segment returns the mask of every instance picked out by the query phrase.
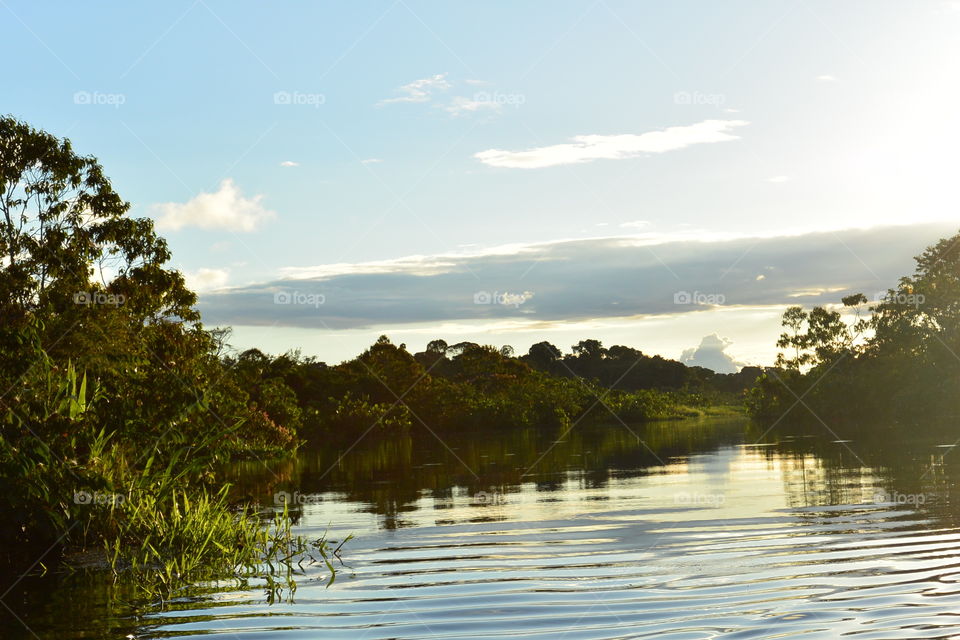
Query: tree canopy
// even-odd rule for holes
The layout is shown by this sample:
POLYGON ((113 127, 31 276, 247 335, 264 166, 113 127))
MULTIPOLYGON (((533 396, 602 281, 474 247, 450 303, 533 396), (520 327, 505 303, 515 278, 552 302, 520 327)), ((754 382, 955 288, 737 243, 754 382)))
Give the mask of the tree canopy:
POLYGON ((785 310, 782 320, 784 331, 778 341, 777 367, 760 378, 750 397, 753 414, 768 419, 779 419, 792 410, 797 417, 815 415, 891 415, 907 420, 955 414, 959 407, 955 391, 960 379, 960 234, 939 240, 915 258, 916 270, 872 302, 861 293, 845 296, 836 307, 817 306, 808 311, 796 305, 785 310), (807 408, 796 409, 796 397, 802 397, 807 408))

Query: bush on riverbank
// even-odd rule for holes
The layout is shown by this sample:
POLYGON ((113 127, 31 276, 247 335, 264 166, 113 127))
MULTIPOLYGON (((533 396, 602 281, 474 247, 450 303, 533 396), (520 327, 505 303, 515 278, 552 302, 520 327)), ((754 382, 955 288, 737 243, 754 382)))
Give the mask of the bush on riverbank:
POLYGON ((71 365, 57 369, 47 360, 31 371, 31 378, 42 378, 45 385, 32 387, 29 422, 18 423, 23 430, 15 443, 8 429, 0 442, 0 507, 6 518, 0 528, 0 548, 4 549, 6 564, 16 566, 37 560, 47 566, 64 557, 69 564, 76 564, 75 556, 84 558, 84 564, 106 568, 140 586, 149 597, 167 598, 176 590, 203 579, 261 577, 272 581, 272 569, 285 566, 292 571, 292 561, 308 557, 327 561, 327 546, 322 542, 311 545, 301 537, 292 535, 287 510, 265 520, 252 510, 232 508, 228 498, 229 485, 217 482, 208 470, 221 455, 215 441, 228 431, 215 432, 203 440, 191 440, 174 428, 168 428, 151 449, 134 447, 98 426, 94 409, 102 397, 102 389, 92 387, 71 365))

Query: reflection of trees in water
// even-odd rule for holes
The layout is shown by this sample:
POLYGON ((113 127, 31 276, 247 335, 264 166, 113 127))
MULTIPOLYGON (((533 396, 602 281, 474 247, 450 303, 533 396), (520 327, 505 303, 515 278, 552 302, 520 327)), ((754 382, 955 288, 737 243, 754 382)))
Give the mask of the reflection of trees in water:
POLYGON ((416 509, 417 500, 431 496, 439 507, 450 502, 457 487, 473 495, 482 492, 508 493, 527 483, 544 492, 561 490, 572 476, 589 488, 606 486, 614 475, 620 477, 640 475, 668 460, 712 450, 718 446, 738 442, 745 422, 740 418, 710 419, 632 425, 629 430, 619 423, 603 425, 577 425, 565 433, 565 427, 498 430, 443 435, 443 443, 427 431, 415 429, 409 434, 386 437, 368 436, 350 450, 303 451, 294 459, 279 463, 281 470, 274 478, 269 468, 258 462, 233 466, 230 473, 237 494, 268 502, 276 490, 309 494, 332 492, 342 493, 344 499, 366 504, 370 512, 383 516, 382 527, 391 528, 404 525, 402 514, 416 509))
POLYGON ((73 637, 80 631, 88 638, 123 638, 137 632, 138 623, 131 617, 128 603, 134 601, 138 594, 133 584, 115 583, 104 570, 91 573, 78 572, 74 573, 64 572, 39 575, 3 577, 3 591, 12 585, 4 597, 7 602, 20 604, 21 622, 12 617, 6 608, 0 607, 0 636, 11 639, 37 639, 73 637))
POLYGON ((861 504, 871 499, 877 480, 877 470, 856 466, 834 465, 810 452, 783 452, 778 460, 783 478, 784 491, 788 506, 798 508, 802 507, 861 504))
POLYGON ((757 449, 758 454, 780 465, 787 502, 790 507, 809 507, 839 505, 856 505, 874 503, 875 497, 902 504, 904 519, 916 519, 912 512, 935 518, 945 527, 960 526, 960 446, 953 450, 949 446, 958 440, 956 426, 945 424, 906 425, 848 424, 830 425, 832 433, 818 423, 803 428, 775 429, 762 438, 776 446, 757 449))
POLYGON ((917 510, 941 520, 945 526, 960 526, 960 451, 936 447, 957 441, 957 430, 948 424, 911 428, 893 425, 829 425, 836 435, 817 422, 804 427, 777 428, 765 434, 764 428, 733 419, 652 423, 631 427, 641 441, 619 423, 597 426, 577 425, 564 435, 562 428, 443 434, 452 454, 432 435, 422 430, 390 438, 367 437, 351 450, 302 451, 297 458, 264 465, 254 460, 230 468, 237 495, 268 503, 277 489, 307 493, 342 492, 344 499, 365 504, 370 512, 383 516, 382 526, 389 528, 404 526, 403 514, 414 511, 422 497, 432 498, 438 510, 451 503, 456 488, 474 494, 480 491, 508 493, 528 484, 543 492, 562 491, 573 477, 585 488, 603 488, 614 477, 639 476, 664 462, 740 442, 774 445, 754 448, 755 455, 780 468, 787 505, 792 508, 863 504, 871 502, 877 489, 891 496, 923 496, 924 504, 907 506, 906 512, 917 510))

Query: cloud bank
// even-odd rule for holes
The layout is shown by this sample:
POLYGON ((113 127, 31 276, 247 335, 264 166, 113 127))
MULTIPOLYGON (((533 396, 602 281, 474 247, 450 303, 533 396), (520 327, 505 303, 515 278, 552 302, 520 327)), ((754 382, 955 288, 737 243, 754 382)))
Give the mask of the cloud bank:
POLYGON ((683 314, 711 310, 772 305, 837 303, 842 295, 863 291, 870 299, 913 270, 912 256, 939 238, 956 233, 956 229, 943 223, 812 233, 802 235, 722 240, 656 240, 643 236, 599 238, 507 247, 476 255, 413 256, 402 259, 359 264, 343 264, 282 271, 284 277, 257 284, 202 294, 199 307, 207 324, 352 329, 425 322, 468 321, 531 323, 562 323, 596 319, 683 314))

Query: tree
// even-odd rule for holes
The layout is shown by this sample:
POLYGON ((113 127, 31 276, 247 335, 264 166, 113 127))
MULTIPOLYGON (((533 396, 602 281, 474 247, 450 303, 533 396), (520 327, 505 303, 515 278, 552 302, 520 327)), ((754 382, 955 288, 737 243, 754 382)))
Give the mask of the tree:
MULTIPOLYGON (((816 305, 809 313, 798 306, 792 306, 785 311, 782 318, 782 324, 788 331, 781 334, 777 342, 777 348, 794 350, 792 357, 788 357, 782 352, 778 353, 776 363, 778 367, 799 371, 804 366, 816 366, 835 363, 839 359, 852 353, 856 339, 866 325, 857 312, 857 319, 851 327, 844 321, 840 312, 816 305)), ((867 299, 861 293, 843 298, 844 306, 857 308, 867 299)))
POLYGON ((562 358, 562 352, 554 345, 546 341, 533 344, 528 350, 527 355, 533 365, 538 368, 544 368, 562 358))
POLYGON ((915 258, 917 265, 913 275, 901 278, 896 288, 888 290, 883 300, 875 307, 871 325, 876 333, 871 345, 873 353, 895 353, 905 358, 936 359, 960 349, 960 233, 950 238, 942 239, 915 258))
POLYGON ((808 346, 807 337, 803 331, 808 315, 801 306, 792 306, 787 308, 782 317, 781 324, 788 331, 781 334, 776 344, 779 349, 793 349, 793 358, 788 358, 782 352, 777 354, 776 365, 780 367, 798 370, 804 365, 809 363, 810 355, 804 352, 808 346))
POLYGON ((429 342, 426 347, 426 352, 434 354, 445 354, 448 348, 448 344, 445 340, 441 339, 436 339, 429 342))
POLYGON ((476 348, 480 346, 476 343, 465 341, 448 346, 446 354, 451 357, 455 357, 470 349, 476 348))
POLYGON ((847 325, 842 319, 841 314, 837 311, 831 311, 817 305, 810 313, 808 317, 808 331, 806 340, 813 353, 812 361, 815 365, 830 364, 849 352, 852 342, 847 325))
POLYGON ((590 360, 598 360, 604 356, 605 352, 600 341, 592 339, 584 340, 572 346, 573 353, 579 358, 590 360))
POLYGON ((186 288, 181 274, 162 267, 171 258, 166 242, 155 234, 152 220, 128 218, 129 205, 116 194, 96 159, 77 155, 69 141, 38 130, 9 116, 0 119, 0 253, 4 272, 0 282, 0 311, 5 319, 22 318, 28 313, 63 314, 78 310, 75 296, 95 298, 98 293, 114 296, 105 300, 121 300, 126 312, 140 321, 168 318, 196 321, 195 295, 186 288))
MULTIPOLYGON (((170 430, 195 441, 214 433, 227 433, 251 417, 246 390, 236 385, 218 357, 226 335, 204 331, 194 306, 197 296, 186 287, 182 274, 165 266, 171 256, 166 242, 155 233, 151 219, 129 217, 130 205, 116 193, 96 158, 77 154, 70 143, 7 116, 0 119, 0 319, 0 382, 6 388, 33 377, 24 375, 48 361, 55 372, 70 363, 98 387, 100 398, 95 407, 97 425, 124 442, 151 445, 170 430)), ((271 397, 287 397, 281 390, 271 390, 271 397)), ((34 419, 33 430, 42 432, 34 419)))
POLYGON ((546 341, 532 344, 527 353, 521 359, 534 368, 538 370, 557 375, 570 374, 563 370, 562 361, 563 355, 559 349, 551 343, 546 341))

